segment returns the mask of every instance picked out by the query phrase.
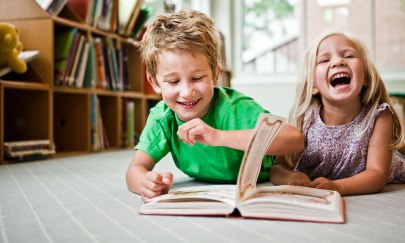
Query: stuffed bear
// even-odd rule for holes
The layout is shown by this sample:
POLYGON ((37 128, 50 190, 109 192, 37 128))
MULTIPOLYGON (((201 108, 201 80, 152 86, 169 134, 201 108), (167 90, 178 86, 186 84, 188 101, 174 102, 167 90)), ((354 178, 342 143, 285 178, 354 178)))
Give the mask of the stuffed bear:
POLYGON ((23 73, 27 71, 27 66, 25 62, 18 58, 19 53, 23 50, 23 44, 19 40, 19 29, 15 26, 11 24, 3 22, 0 22, 0 67, 8 67, 12 70, 18 73, 23 73))

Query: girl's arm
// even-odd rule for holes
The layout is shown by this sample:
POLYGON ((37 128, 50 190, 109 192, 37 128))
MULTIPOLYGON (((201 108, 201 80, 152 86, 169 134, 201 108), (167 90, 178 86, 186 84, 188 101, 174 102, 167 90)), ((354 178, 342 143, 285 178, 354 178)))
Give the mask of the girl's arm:
POLYGON ((319 188, 331 189, 339 191, 341 195, 349 195, 375 193, 381 191, 386 184, 389 174, 393 150, 386 147, 392 143, 393 121, 393 117, 389 110, 387 110, 380 113, 376 120, 373 132, 369 142, 366 166, 366 170, 349 178, 332 181, 322 178, 318 178, 311 183, 311 186, 319 188))
POLYGON ((173 182, 173 177, 172 173, 168 172, 160 172, 152 171, 155 165, 155 162, 152 157, 142 151, 137 150, 130 164, 126 174, 126 181, 129 191, 139 194, 144 201, 151 198, 164 194, 168 192, 173 182))
MULTIPOLYGON (((254 129, 246 130, 218 130, 209 126, 200 119, 196 118, 180 126, 177 133, 180 138, 186 143, 192 145, 196 142, 213 146, 224 146, 240 150, 245 150, 252 135, 254 129)), ((279 131, 268 149, 267 154, 276 155, 280 155, 300 152, 304 146, 304 138, 301 132, 297 129, 286 123, 283 123, 279 131)))
MULTIPOLYGON (((276 160, 274 165, 271 170, 270 174, 270 178, 271 182, 275 185, 286 185, 284 184, 291 185, 304 186, 308 186, 311 182, 310 178, 304 173, 302 172, 292 170, 294 169, 287 162, 284 156, 279 156, 276 160)), ((295 164, 297 160, 299 155, 297 154, 293 159, 293 164, 295 164)))

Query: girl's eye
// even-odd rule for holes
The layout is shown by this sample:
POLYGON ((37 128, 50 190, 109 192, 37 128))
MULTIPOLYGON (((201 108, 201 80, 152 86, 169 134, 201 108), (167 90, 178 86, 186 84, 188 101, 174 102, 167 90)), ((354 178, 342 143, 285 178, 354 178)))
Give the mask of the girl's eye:
POLYGON ((318 64, 325 63, 329 61, 329 59, 321 59, 316 63, 318 64))

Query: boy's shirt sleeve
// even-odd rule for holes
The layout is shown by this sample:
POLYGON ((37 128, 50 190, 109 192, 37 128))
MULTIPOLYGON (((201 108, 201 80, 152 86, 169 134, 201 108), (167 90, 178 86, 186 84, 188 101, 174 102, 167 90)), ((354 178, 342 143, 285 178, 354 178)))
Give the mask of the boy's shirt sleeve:
POLYGON ((142 132, 140 137, 139 142, 135 147, 136 150, 140 150, 151 156, 155 161, 156 163, 160 161, 169 151, 169 147, 167 137, 164 130, 162 125, 157 118, 155 113, 151 111, 149 115, 145 126, 142 132))
POLYGON ((257 120, 261 113, 270 113, 261 106, 254 100, 250 98, 248 99, 246 99, 233 103, 228 111, 225 116, 224 122, 229 124, 223 126, 230 130, 235 129, 233 130, 254 129, 257 120))

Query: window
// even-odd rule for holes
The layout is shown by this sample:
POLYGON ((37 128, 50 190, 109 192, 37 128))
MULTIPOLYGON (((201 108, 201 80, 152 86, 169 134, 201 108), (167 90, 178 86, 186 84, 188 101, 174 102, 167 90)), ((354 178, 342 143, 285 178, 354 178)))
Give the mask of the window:
POLYGON ((338 30, 355 34, 366 44, 370 51, 378 68, 381 72, 400 71, 404 76, 405 70, 405 30, 404 26, 405 20, 405 0, 386 1, 382 0, 271 0, 240 0, 241 24, 242 28, 240 32, 241 40, 238 47, 241 58, 234 58, 241 63, 235 63, 236 70, 240 70, 240 74, 260 74, 269 76, 273 75, 296 74, 300 67, 302 55, 309 44, 315 37, 326 31, 338 30))
POLYGON ((282 73, 295 72, 297 69, 298 52, 299 22, 299 7, 300 1, 294 0, 243 0, 243 23, 242 54, 242 67, 244 72, 265 73, 282 73))

